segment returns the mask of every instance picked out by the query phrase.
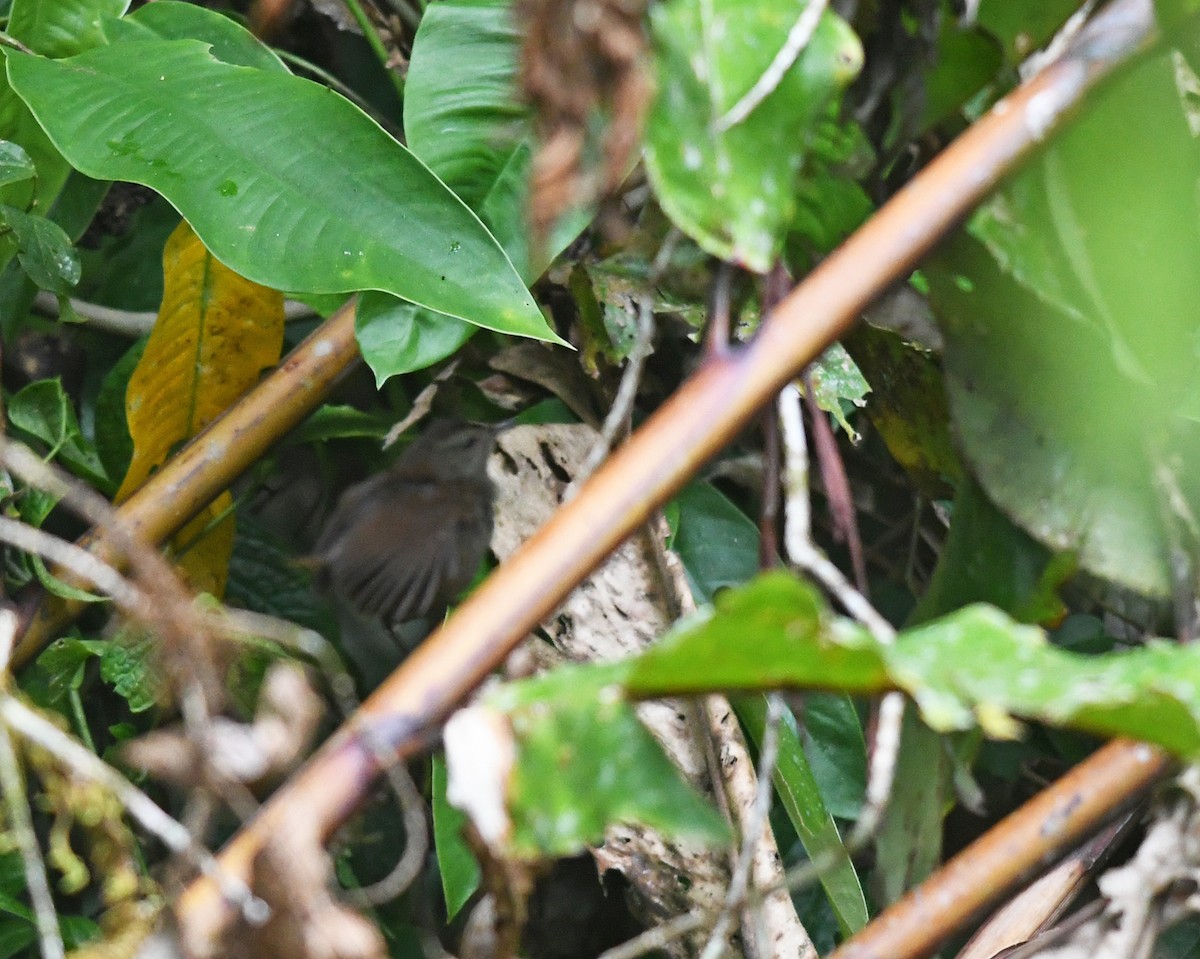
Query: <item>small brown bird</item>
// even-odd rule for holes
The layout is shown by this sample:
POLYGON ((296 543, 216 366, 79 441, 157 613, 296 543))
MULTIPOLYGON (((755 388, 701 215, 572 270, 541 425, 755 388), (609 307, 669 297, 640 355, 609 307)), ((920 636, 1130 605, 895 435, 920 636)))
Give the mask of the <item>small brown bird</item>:
POLYGON ((317 587, 335 592, 367 617, 379 617, 390 629, 417 618, 439 617, 472 580, 487 549, 492 534, 494 491, 485 469, 500 427, 452 421, 437 421, 416 439, 389 469, 346 490, 328 520, 311 556, 317 587))

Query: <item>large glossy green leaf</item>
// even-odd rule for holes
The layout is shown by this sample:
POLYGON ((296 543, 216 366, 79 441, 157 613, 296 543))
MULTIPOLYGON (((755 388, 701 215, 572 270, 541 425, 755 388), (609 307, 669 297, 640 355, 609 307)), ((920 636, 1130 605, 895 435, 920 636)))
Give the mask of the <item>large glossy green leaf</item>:
POLYGON ((533 281, 582 229, 591 213, 572 210, 553 226, 541 249, 530 249, 527 216, 530 168, 534 143, 532 112, 522 99, 517 78, 521 35, 515 23, 512 0, 444 0, 427 8, 415 38, 405 92, 404 123, 409 148, 475 211, 500 242, 525 280, 533 281))
POLYGON ((110 41, 157 39, 196 39, 211 44, 213 57, 225 63, 284 73, 289 72, 278 56, 247 29, 229 17, 203 7, 177 0, 155 0, 126 17, 105 21, 105 33, 110 41))
MULTIPOLYGON (((428 7, 415 37, 405 93, 404 120, 408 147, 477 213, 507 253, 521 277, 530 283, 585 225, 580 215, 570 215, 554 227, 542 250, 530 250, 526 217, 532 136, 529 108, 519 100, 516 78, 520 37, 513 20, 511 0, 449 0, 428 7)), ((427 367, 456 351, 475 330, 459 321, 380 293, 362 299, 355 322, 360 347, 379 384, 392 376, 427 367)))
POLYGON ((987 495, 1034 536, 1055 550, 1074 551, 1088 570, 1146 593, 1165 595, 1172 589, 1172 554, 1198 560, 1200 534, 1189 517, 1200 515, 1200 326, 1195 306, 1200 300, 1200 159, 1190 87, 1200 82, 1176 53, 1164 49, 1102 89, 1088 109, 972 221, 971 233, 945 249, 941 263, 929 271, 935 308, 944 322, 949 395, 962 446, 987 495))
MULTIPOLYGON (((13 0, 7 28, 9 34, 37 53, 53 57, 68 56, 79 53, 103 42, 101 25, 105 18, 121 15, 128 6, 129 0, 13 0)), ((29 153, 37 168, 36 196, 42 208, 48 208, 63 186, 70 171, 69 164, 51 143, 26 106, 13 91, 5 78, 0 78, 0 137, 20 144, 29 153)), ((22 201, 8 192, 0 194, 0 201, 14 203, 22 201)))
POLYGON ((520 40, 509 0, 449 0, 430 6, 423 18, 414 42, 405 95, 404 126, 409 147, 476 211, 495 184, 513 152, 528 138, 529 109, 516 96, 517 51, 520 40))
POLYGON ((14 0, 7 29, 9 33, 40 54, 55 58, 70 56, 104 42, 102 24, 105 17, 122 15, 129 5, 129 0, 14 0))
POLYGON ((212 252, 235 271, 268 287, 316 293, 383 290, 481 326, 515 334, 555 339, 511 263, 481 223, 428 169, 353 105, 332 91, 303 79, 220 63, 197 41, 145 41, 96 49, 62 62, 9 53, 9 80, 71 163, 91 176, 144 183, 161 192, 190 222, 212 252))
POLYGON ((838 91, 856 75, 862 64, 862 48, 853 30, 835 14, 825 11, 809 43, 762 102, 743 120, 726 127, 727 115, 755 86, 784 46, 785 38, 809 5, 809 0, 675 0, 654 6, 651 15, 658 60, 658 92, 646 130, 646 166, 661 204, 677 225, 711 253, 764 273, 773 263, 797 207, 796 186, 813 131, 838 91))

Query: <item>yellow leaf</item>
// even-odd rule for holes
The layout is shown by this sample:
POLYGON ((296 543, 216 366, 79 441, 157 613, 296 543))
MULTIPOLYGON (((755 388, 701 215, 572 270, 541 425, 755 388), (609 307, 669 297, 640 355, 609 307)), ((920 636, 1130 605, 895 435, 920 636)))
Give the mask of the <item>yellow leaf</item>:
POLYGON ((219 598, 223 597, 228 575, 228 566, 236 530, 232 496, 227 490, 181 529, 172 542, 178 556, 178 564, 184 571, 190 583, 198 590, 219 598))
MULTIPOLYGON (((164 294, 157 321, 126 392, 126 414, 135 449, 129 469, 116 498, 118 503, 132 494, 182 443, 191 438, 257 382, 262 371, 278 362, 282 348, 284 319, 282 294, 245 280, 212 257, 185 221, 171 234, 164 251, 164 294)), ((175 548, 186 550, 182 564, 196 586, 219 596, 223 591, 234 533, 232 512, 213 527, 214 518, 229 510, 228 493, 224 495, 175 537, 175 548)))

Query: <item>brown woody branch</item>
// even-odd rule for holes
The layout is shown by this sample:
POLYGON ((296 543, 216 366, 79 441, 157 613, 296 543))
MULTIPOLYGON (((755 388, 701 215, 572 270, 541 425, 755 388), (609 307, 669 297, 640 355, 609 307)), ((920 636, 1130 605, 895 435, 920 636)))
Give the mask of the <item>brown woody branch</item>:
POLYGON ((915 959, 930 954, 942 940, 961 928, 983 908, 999 900, 1006 892, 1119 811, 1147 788, 1169 774, 1173 764, 1158 748, 1126 740, 1112 741, 1004 819, 830 955, 829 959, 915 959))

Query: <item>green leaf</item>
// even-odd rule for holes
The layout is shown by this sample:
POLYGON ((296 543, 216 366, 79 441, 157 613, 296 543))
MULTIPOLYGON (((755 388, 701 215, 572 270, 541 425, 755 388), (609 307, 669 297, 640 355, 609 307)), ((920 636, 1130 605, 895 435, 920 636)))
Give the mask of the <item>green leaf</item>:
POLYGON ((59 926, 67 948, 73 950, 87 943, 100 938, 101 929, 98 923, 94 920, 85 916, 67 915, 59 915, 59 926))
POLYGON ((697 602, 710 602, 717 590, 727 586, 742 584, 758 572, 759 533, 754 523, 717 489, 708 483, 696 482, 686 487, 674 500, 678 510, 678 520, 671 547, 683 564, 697 602))
POLYGON ((502 332, 557 341, 510 262, 476 217, 410 154, 353 105, 325 87, 291 76, 224 64, 213 58, 204 43, 185 41, 142 41, 96 49, 65 61, 49 61, 9 52, 9 80, 74 166, 92 176, 143 183, 159 191, 186 217, 212 253, 241 275, 271 288, 326 293, 371 289, 389 292, 427 307, 502 332))
POLYGON ((1084 569, 1144 593, 1167 596, 1172 588, 1172 553, 1198 559, 1200 533, 1187 515, 1200 515, 1200 326, 1194 306, 1200 298, 1200 224, 1190 199, 1200 175, 1200 154, 1193 131, 1197 78, 1176 51, 1161 50, 1131 67, 1097 93, 1086 110, 971 222, 971 234, 946 247, 929 277, 934 305, 946 329, 945 361, 951 405, 964 452, 987 495, 1037 539, 1055 551, 1076 551, 1084 569), (1112 151, 1118 143, 1147 144, 1147 149, 1112 151))
POLYGON ((843 174, 832 173, 828 169, 818 168, 802 177, 796 192, 798 208, 790 226, 789 252, 797 239, 804 241, 803 262, 812 262, 811 247, 821 254, 827 254, 870 217, 875 207, 865 190, 856 181, 843 174))
POLYGON ((103 27, 109 41, 118 43, 146 39, 178 40, 189 39, 201 40, 211 45, 212 55, 221 62, 288 74, 288 69, 275 53, 248 30, 226 15, 197 5, 176 0, 155 0, 125 18, 107 20, 103 27))
POLYGON ((951 431, 949 410, 941 367, 936 358, 925 350, 906 342, 896 333, 864 323, 851 332, 842 342, 872 387, 871 399, 866 408, 867 414, 894 458, 907 471, 923 494, 932 499, 944 498, 951 493, 947 480, 957 480, 963 473, 951 431))
POLYGON ((76 586, 59 578, 51 573, 40 556, 31 556, 32 566, 39 582, 53 595, 66 599, 85 603, 106 601, 109 597, 76 586))
POLYGON ((840 693, 809 692, 804 697, 802 710, 799 717, 804 750, 824 802, 832 816, 853 821, 858 817, 864 799, 867 762, 865 738, 858 713, 850 697, 840 693))
POLYGON ((994 34, 1001 42, 1011 63, 1019 63, 1050 40, 1054 34, 1081 5, 1076 0, 981 0, 977 18, 980 25, 994 34))
POLYGON ((79 250, 84 273, 74 295, 88 302, 131 311, 157 312, 163 297, 163 254, 167 239, 180 222, 179 214, 166 201, 156 197, 144 206, 136 210, 129 219, 128 230, 121 236, 105 236, 96 248, 79 250))
MULTIPOLYGON (((826 805, 793 722, 783 721, 778 728, 779 750, 774 778, 775 788, 792 823, 810 858, 823 860, 831 856, 830 866, 821 872, 821 883, 829 898, 843 936, 849 936, 865 926, 869 917, 864 894, 852 862, 826 805)), ((733 701, 740 720, 760 748, 766 719, 766 701, 764 697, 740 696, 733 701)))
POLYGON ((129 381, 145 349, 147 338, 143 337, 134 343, 119 360, 110 367, 102 382, 95 404, 95 429, 97 453, 108 475, 125 477, 133 454, 134 445, 129 429, 125 406, 126 393, 129 381))
POLYGON ((26 181, 36 176, 36 169, 29 155, 21 145, 10 141, 0 140, 0 186, 26 181))
POLYGON ((680 623, 657 647, 625 664, 624 686, 633 695, 648 697, 722 689, 813 687, 868 693, 899 687, 915 700, 927 725, 940 732, 978 727, 993 737, 1012 738, 1020 732, 1019 719, 1030 719, 1107 736, 1124 736, 1154 743, 1184 758, 1200 757, 1200 648, 1153 640, 1141 648, 1092 657, 1053 647, 1040 629, 1019 624, 991 605, 973 604, 925 625, 903 631, 892 645, 881 645, 858 625, 831 615, 810 585, 777 571, 719 596, 713 613, 680 623), (738 649, 738 636, 754 635, 753 650, 738 649))
POLYGON ((840 343, 834 343, 814 361, 810 369, 814 398, 819 408, 833 416, 854 442, 860 437, 847 420, 843 408, 843 401, 859 407, 865 405, 865 397, 870 391, 870 387, 852 358, 840 343))
POLYGON ((432 801, 434 844, 447 912, 446 921, 451 921, 479 887, 482 875, 478 861, 462 834, 468 820, 466 814, 450 804, 446 796, 447 775, 444 757, 435 755, 432 759, 432 801))
POLYGON ((105 17, 122 15, 129 5, 129 0, 14 0, 7 28, 8 32, 38 53, 51 58, 67 57, 104 42, 102 23, 105 17))
MULTIPOLYGON (((839 697, 809 697, 805 710, 812 709, 812 722, 807 722, 803 745, 790 724, 782 734, 775 786, 809 857, 834 853, 840 860, 821 880, 842 930, 861 927, 865 918, 863 894, 849 859, 842 846, 826 805, 828 796, 841 800, 839 813, 849 819, 857 815, 861 802, 865 752, 857 717, 846 696, 840 697, 840 708, 828 704, 839 697), (858 735, 858 753, 845 746, 845 738, 858 735), (819 717, 838 715, 837 721, 822 723, 819 717)), ((741 585, 758 571, 759 534, 757 528, 735 505, 708 483, 692 483, 673 502, 678 511, 672 548, 681 559, 697 600, 710 602, 719 588, 741 585)), ((744 725, 754 737, 761 728, 761 702, 751 697, 736 697, 733 702, 744 725)), ((739 636, 729 644, 747 654, 761 657, 770 653, 739 636)))
MULTIPOLYGON (((6 891, 0 889, 0 912, 4 912, 31 923, 33 917, 32 912, 28 906, 6 891)), ((23 883, 23 874, 18 872, 15 878, 17 883, 23 883)))
POLYGON ((518 99, 516 80, 520 39, 510 0, 445 0, 427 9, 415 37, 405 90, 404 127, 410 149, 472 208, 478 210, 516 150, 529 139, 529 108, 518 99))
POLYGON ((100 658, 100 675, 127 704, 132 713, 144 712, 155 706, 159 700, 156 694, 157 685, 151 670, 151 659, 154 654, 153 644, 148 640, 120 640, 82 641, 82 645, 100 658))
POLYGON ((325 404, 288 436, 288 443, 295 444, 321 442, 333 439, 360 438, 383 439, 394 424, 392 418, 379 413, 367 413, 352 406, 339 404, 325 404))
POLYGON ((979 29, 964 29, 948 17, 944 17, 938 42, 936 61, 925 78, 925 105, 919 128, 923 131, 952 116, 985 85, 993 83, 1003 61, 1003 51, 994 37, 979 29))
POLYGON ((534 679, 501 686, 485 697, 484 703, 507 717, 516 746, 516 764, 509 781, 506 805, 512 826, 508 844, 512 855, 533 860, 574 854, 600 841, 609 823, 641 823, 671 835, 715 843, 727 839, 727 828, 721 817, 686 784, 615 685, 624 668, 619 664, 601 667, 567 667, 534 679))
POLYGON ((8 959, 21 953, 39 940, 37 930, 31 921, 7 921, 0 925, 0 959, 8 959))
POLYGON ((74 409, 58 379, 35 381, 10 398, 8 405, 8 415, 12 425, 49 446, 51 457, 56 457, 76 474, 106 490, 111 490, 111 484, 95 451, 80 430, 74 409))
POLYGON ((809 43, 768 96, 742 121, 726 127, 727 115, 765 73, 808 3, 790 0, 674 0, 651 9, 652 30, 658 55, 658 94, 647 122, 645 159, 648 173, 662 206, 677 225, 710 253, 763 273, 773 264, 797 207, 795 189, 813 131, 840 90, 858 74, 864 53, 854 31, 835 14, 824 12, 809 43))
POLYGON ((950 747, 945 738, 933 732, 910 707, 904 714, 894 783, 879 831, 875 838, 876 862, 870 881, 873 899, 881 908, 893 904, 906 892, 926 879, 942 860, 944 821, 954 802, 954 766, 950 747))
POLYGON ((1186 917, 1176 924, 1163 931, 1155 944, 1153 954, 1154 959, 1190 959, 1200 952, 1200 917, 1193 916, 1186 917))
POLYGON ((381 387, 390 377, 425 368, 456 352, 475 333, 476 327, 457 318, 434 312, 385 294, 367 292, 360 297, 355 318, 357 340, 364 359, 375 374, 377 387, 381 387))
POLYGON ((52 642, 37 658, 32 668, 22 679, 22 688, 40 707, 64 711, 64 704, 72 693, 78 692, 82 687, 86 666, 97 654, 76 637, 63 637, 52 642))
MULTIPOLYGON (((569 216, 553 230, 543 249, 531 257, 526 219, 532 134, 530 109, 518 98, 516 77, 520 36, 514 23, 510 0, 448 0, 427 8, 415 38, 405 94, 404 117, 408 148, 476 212, 497 239, 525 282, 531 282, 585 225, 578 216, 569 216)), ((473 328, 454 319, 378 293, 363 296, 356 315, 356 333, 362 353, 380 385, 392 376, 425 368, 456 352, 474 332, 473 328)))
POLYGON ((995 507, 975 482, 968 478, 961 483, 955 500, 951 527, 932 578, 912 617, 914 623, 924 622, 971 603, 988 602, 1022 622, 1049 625, 1060 621, 1067 611, 1056 591, 1071 568, 1069 556, 1065 566, 1043 546, 1031 538, 995 507))
POLYGON ((481 217, 527 282, 536 279, 586 224, 591 212, 573 211, 552 227, 542 250, 529 250, 526 214, 533 144, 532 113, 519 92, 518 67, 522 34, 515 21, 512 0, 444 0, 426 9, 415 38, 405 92, 404 121, 409 148, 481 217))
POLYGON ((807 686, 856 692, 875 692, 887 686, 887 672, 876 642, 860 627, 832 616, 813 587, 785 572, 765 573, 741 588, 730 588, 717 596, 712 611, 684 620, 652 649, 632 661, 626 688, 640 696, 671 695, 720 689, 767 689, 791 686, 807 686))
POLYGON ((70 293, 81 276, 80 261, 69 237, 56 223, 44 217, 26 213, 14 207, 0 204, 0 222, 10 230, 17 243, 19 261, 31 279, 39 288, 63 295, 70 293))
MULTIPOLYGON (((102 43, 101 23, 106 17, 120 15, 128 6, 128 0, 13 0, 6 31, 37 53, 52 57, 70 56, 102 43)), ((47 137, 26 106, 14 92, 5 77, 0 79, 0 137, 21 144, 33 160, 38 172, 35 198, 42 209, 48 209, 62 190, 72 168, 47 137)), ((0 191, 0 201, 24 207, 27 200, 12 191, 0 191)))
POLYGON ((336 625, 327 605, 313 589, 310 574, 295 562, 295 550, 271 533, 246 510, 239 510, 237 517, 237 534, 229 564, 226 598, 230 604, 289 620, 328 636, 336 635, 336 625))

